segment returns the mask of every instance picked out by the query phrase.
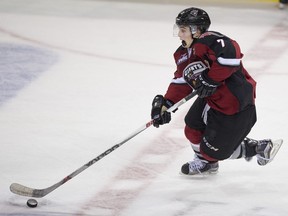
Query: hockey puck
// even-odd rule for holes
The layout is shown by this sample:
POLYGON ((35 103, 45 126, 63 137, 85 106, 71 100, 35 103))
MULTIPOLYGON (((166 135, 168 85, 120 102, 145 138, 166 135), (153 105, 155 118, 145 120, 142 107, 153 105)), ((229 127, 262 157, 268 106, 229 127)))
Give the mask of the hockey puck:
POLYGON ((33 199, 29 199, 28 201, 27 199, 27 206, 31 208, 33 208, 37 207, 38 203, 37 200, 33 199))

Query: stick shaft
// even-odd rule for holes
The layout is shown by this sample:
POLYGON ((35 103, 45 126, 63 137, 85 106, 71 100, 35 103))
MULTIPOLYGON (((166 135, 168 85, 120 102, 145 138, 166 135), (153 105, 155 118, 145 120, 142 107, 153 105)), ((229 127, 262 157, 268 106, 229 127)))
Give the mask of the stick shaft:
MULTIPOLYGON (((59 187, 91 166, 95 163, 115 150, 128 141, 148 128, 152 125, 153 125, 153 120, 151 120, 124 139, 93 159, 76 170, 64 178, 60 181, 49 187, 42 189, 36 189, 28 187, 25 186, 17 183, 12 183, 10 186, 10 191, 13 193, 23 196, 33 197, 40 198, 45 196, 53 191, 59 187)), ((175 104, 166 111, 171 112, 179 107, 185 103, 196 95, 196 91, 195 91, 190 94, 175 104)))

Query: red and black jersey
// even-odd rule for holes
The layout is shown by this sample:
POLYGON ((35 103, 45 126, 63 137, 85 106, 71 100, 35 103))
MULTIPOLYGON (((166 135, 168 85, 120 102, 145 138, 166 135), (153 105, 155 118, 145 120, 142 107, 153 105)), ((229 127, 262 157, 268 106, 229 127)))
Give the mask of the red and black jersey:
POLYGON ((210 107, 223 113, 228 115, 232 115, 247 108, 249 106, 254 104, 256 83, 243 66, 241 59, 243 55, 237 42, 222 34, 221 33, 209 31, 202 34, 199 38, 194 40, 190 48, 179 47, 174 54, 174 57, 177 68, 176 72, 174 73, 174 77, 167 90, 165 97, 166 98, 174 102, 178 101, 193 91, 193 90, 185 81, 183 77, 183 71, 188 64, 195 61, 203 61, 209 68, 208 77, 214 81, 221 83, 213 95, 205 98, 210 107))

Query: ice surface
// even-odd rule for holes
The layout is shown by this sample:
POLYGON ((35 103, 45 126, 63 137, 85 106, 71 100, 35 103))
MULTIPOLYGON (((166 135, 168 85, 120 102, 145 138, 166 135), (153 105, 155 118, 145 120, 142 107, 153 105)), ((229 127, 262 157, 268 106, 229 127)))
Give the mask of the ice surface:
POLYGON ((189 178, 179 175, 180 166, 193 157, 193 152, 183 134, 183 118, 192 101, 184 105, 173 116, 172 122, 158 129, 149 128, 44 198, 38 200, 38 207, 32 210, 26 206, 27 197, 20 197, 9 192, 9 185, 14 182, 37 188, 44 188, 52 185, 117 143, 150 119, 151 102, 154 96, 165 92, 175 69, 172 54, 179 45, 180 40, 171 35, 175 16, 185 5, 126 3, 105 1, 37 0, 1 0, 0 5, 0 90, 0 136, 1 140, 0 167, 0 215, 61 216, 149 215, 182 216, 189 215, 206 216, 211 215, 252 216, 287 216, 288 192, 286 167, 288 150, 285 143, 288 118, 286 93, 288 80, 286 64, 288 57, 288 11, 279 11, 275 8, 266 9, 221 7, 207 5, 202 7, 210 14, 212 21, 211 29, 219 31, 232 37, 239 42, 245 55, 243 61, 249 71, 258 82, 257 96, 258 122, 249 136, 256 138, 284 138, 284 144, 273 162, 264 167, 257 166, 256 159, 249 163, 242 160, 229 160, 221 163, 219 175, 202 178, 189 178), (3 97, 4 92, 11 95, 3 97))

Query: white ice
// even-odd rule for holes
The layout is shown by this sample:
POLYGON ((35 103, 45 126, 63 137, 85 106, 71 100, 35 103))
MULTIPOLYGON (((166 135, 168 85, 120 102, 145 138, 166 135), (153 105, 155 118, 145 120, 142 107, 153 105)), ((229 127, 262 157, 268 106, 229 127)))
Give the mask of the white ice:
POLYGON ((279 11, 272 3, 264 7, 237 6, 211 6, 197 3, 192 6, 200 6, 210 14, 212 21, 211 30, 219 31, 238 41, 245 55, 243 61, 249 71, 258 82, 257 97, 258 121, 249 136, 256 139, 267 138, 284 138, 284 144, 273 162, 264 167, 258 166, 255 159, 249 163, 242 160, 228 160, 221 162, 219 173, 215 176, 196 178, 187 178, 178 174, 182 164, 193 158, 193 152, 183 134, 183 118, 193 100, 182 106, 173 116, 172 122, 158 129, 151 127, 138 135, 53 192, 38 200, 39 204, 35 209, 27 208, 26 203, 28 198, 13 194, 9 190, 10 183, 16 182, 35 188, 45 188, 52 185, 114 145, 120 142, 150 120, 151 101, 156 94, 164 94, 174 72, 173 53, 180 43, 179 39, 174 37, 172 29, 175 17, 179 11, 191 5, 130 3, 117 1, 59 0, 0 0, 0 13, 1 85, 0 102, 0 215, 36 215, 104 216, 109 215, 182 216, 186 215, 205 216, 288 216, 287 149, 286 143, 288 114, 286 93, 288 80, 286 64, 288 59, 288 10, 279 11), (29 71, 40 72, 30 77, 23 76, 29 71), (21 56, 16 48, 23 50, 21 56), (9 58, 2 60, 9 53, 9 58), (15 76, 16 70, 21 73, 15 76))

